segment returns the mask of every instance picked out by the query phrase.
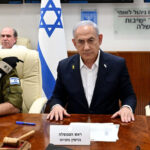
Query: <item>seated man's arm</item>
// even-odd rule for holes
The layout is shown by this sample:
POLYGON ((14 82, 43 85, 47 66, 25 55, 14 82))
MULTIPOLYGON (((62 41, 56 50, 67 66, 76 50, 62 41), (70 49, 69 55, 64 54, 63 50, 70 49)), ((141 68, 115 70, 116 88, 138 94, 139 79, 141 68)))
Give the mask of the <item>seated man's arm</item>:
POLYGON ((121 106, 120 110, 113 114, 112 118, 114 118, 118 116, 122 117, 121 118, 121 121, 124 122, 128 122, 133 121, 135 120, 134 116, 133 112, 134 113, 136 106, 136 97, 131 83, 127 68, 125 62, 124 60, 122 70, 120 76, 119 90, 120 95, 119 96, 122 103, 122 108, 121 106))
POLYGON ((18 77, 16 69, 13 69, 10 73, 5 75, 1 80, 0 84, 1 88, 0 95, 0 103, 1 101, 0 108, 0 115, 4 115, 13 113, 17 113, 21 111, 22 109, 22 89, 20 83, 20 79, 18 77))
POLYGON ((12 105, 11 103, 5 102, 1 104, 0 105, 0 116, 3 115, 9 114, 18 113, 20 112, 20 110, 12 105))
POLYGON ((58 74, 57 72, 57 78, 54 91, 52 96, 50 100, 49 99, 50 103, 50 112, 47 117, 48 120, 52 120, 55 119, 56 121, 61 120, 63 120, 63 116, 68 116, 69 118, 70 114, 68 114, 64 107, 65 107, 65 106, 67 103, 67 91, 65 89, 62 79, 60 63, 59 64, 57 70, 58 74))

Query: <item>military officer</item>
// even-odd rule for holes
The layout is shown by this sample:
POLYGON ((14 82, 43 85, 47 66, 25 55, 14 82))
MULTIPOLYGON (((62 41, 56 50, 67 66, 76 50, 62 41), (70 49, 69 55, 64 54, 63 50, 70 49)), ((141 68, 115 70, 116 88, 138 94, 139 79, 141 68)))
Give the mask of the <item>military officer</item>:
POLYGON ((20 61, 17 57, 8 57, 4 58, 0 58, 0 116, 10 114, 21 112, 22 106, 22 91, 20 83, 20 78, 19 80, 18 76, 15 66, 16 68, 16 63, 20 61))

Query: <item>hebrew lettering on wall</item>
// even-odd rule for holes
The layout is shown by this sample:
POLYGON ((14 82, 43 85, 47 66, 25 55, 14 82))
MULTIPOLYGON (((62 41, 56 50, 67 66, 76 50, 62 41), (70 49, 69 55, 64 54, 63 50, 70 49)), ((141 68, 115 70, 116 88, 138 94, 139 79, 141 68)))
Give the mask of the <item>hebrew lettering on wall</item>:
POLYGON ((127 35, 127 34, 131 36, 132 35, 138 36, 149 35, 150 37, 150 8, 121 8, 123 9, 116 8, 114 14, 114 33, 117 34, 127 35))

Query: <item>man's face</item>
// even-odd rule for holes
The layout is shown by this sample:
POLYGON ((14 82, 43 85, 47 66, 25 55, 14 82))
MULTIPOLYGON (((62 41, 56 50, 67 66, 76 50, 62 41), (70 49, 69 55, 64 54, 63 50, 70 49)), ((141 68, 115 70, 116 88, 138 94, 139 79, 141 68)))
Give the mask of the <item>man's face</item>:
POLYGON ((75 33, 75 38, 71 41, 73 41, 74 45, 75 46, 83 61, 85 63, 87 62, 94 63, 96 59, 98 54, 99 48, 102 42, 102 35, 97 35, 97 34, 95 30, 92 26, 88 25, 84 25, 86 26, 82 26, 78 27, 75 33))
POLYGON ((8 47, 8 49, 13 47, 13 46, 16 42, 16 37, 14 37, 14 33, 13 29, 9 28, 4 28, 1 33, 0 38, 1 44, 3 49, 7 49, 8 47))

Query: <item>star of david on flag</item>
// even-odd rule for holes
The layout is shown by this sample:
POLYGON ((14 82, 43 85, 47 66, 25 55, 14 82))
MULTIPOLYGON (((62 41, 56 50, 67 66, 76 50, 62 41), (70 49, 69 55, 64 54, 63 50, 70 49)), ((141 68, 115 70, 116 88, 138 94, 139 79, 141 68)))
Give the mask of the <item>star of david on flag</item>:
POLYGON ((63 26, 62 17, 62 13, 61 9, 60 0, 42 0, 41 3, 41 15, 39 29, 39 35, 38 50, 41 63, 42 73, 42 82, 43 90, 47 98, 50 99, 51 96, 55 85, 55 81, 57 74, 57 68, 58 62, 62 59, 67 57, 67 53, 65 39, 64 31, 63 26))
POLYGON ((47 3, 45 8, 41 8, 41 17, 40 26, 38 27, 43 28, 46 30, 46 31, 49 37, 50 37, 56 28, 63 28, 63 26, 61 20, 61 8, 56 8, 56 7, 53 1, 51 0, 49 0, 47 3), (55 12, 56 18, 54 24, 52 21, 50 24, 46 24, 45 19, 44 21, 44 17, 46 14, 47 12, 50 16, 50 14, 54 14, 55 12))

